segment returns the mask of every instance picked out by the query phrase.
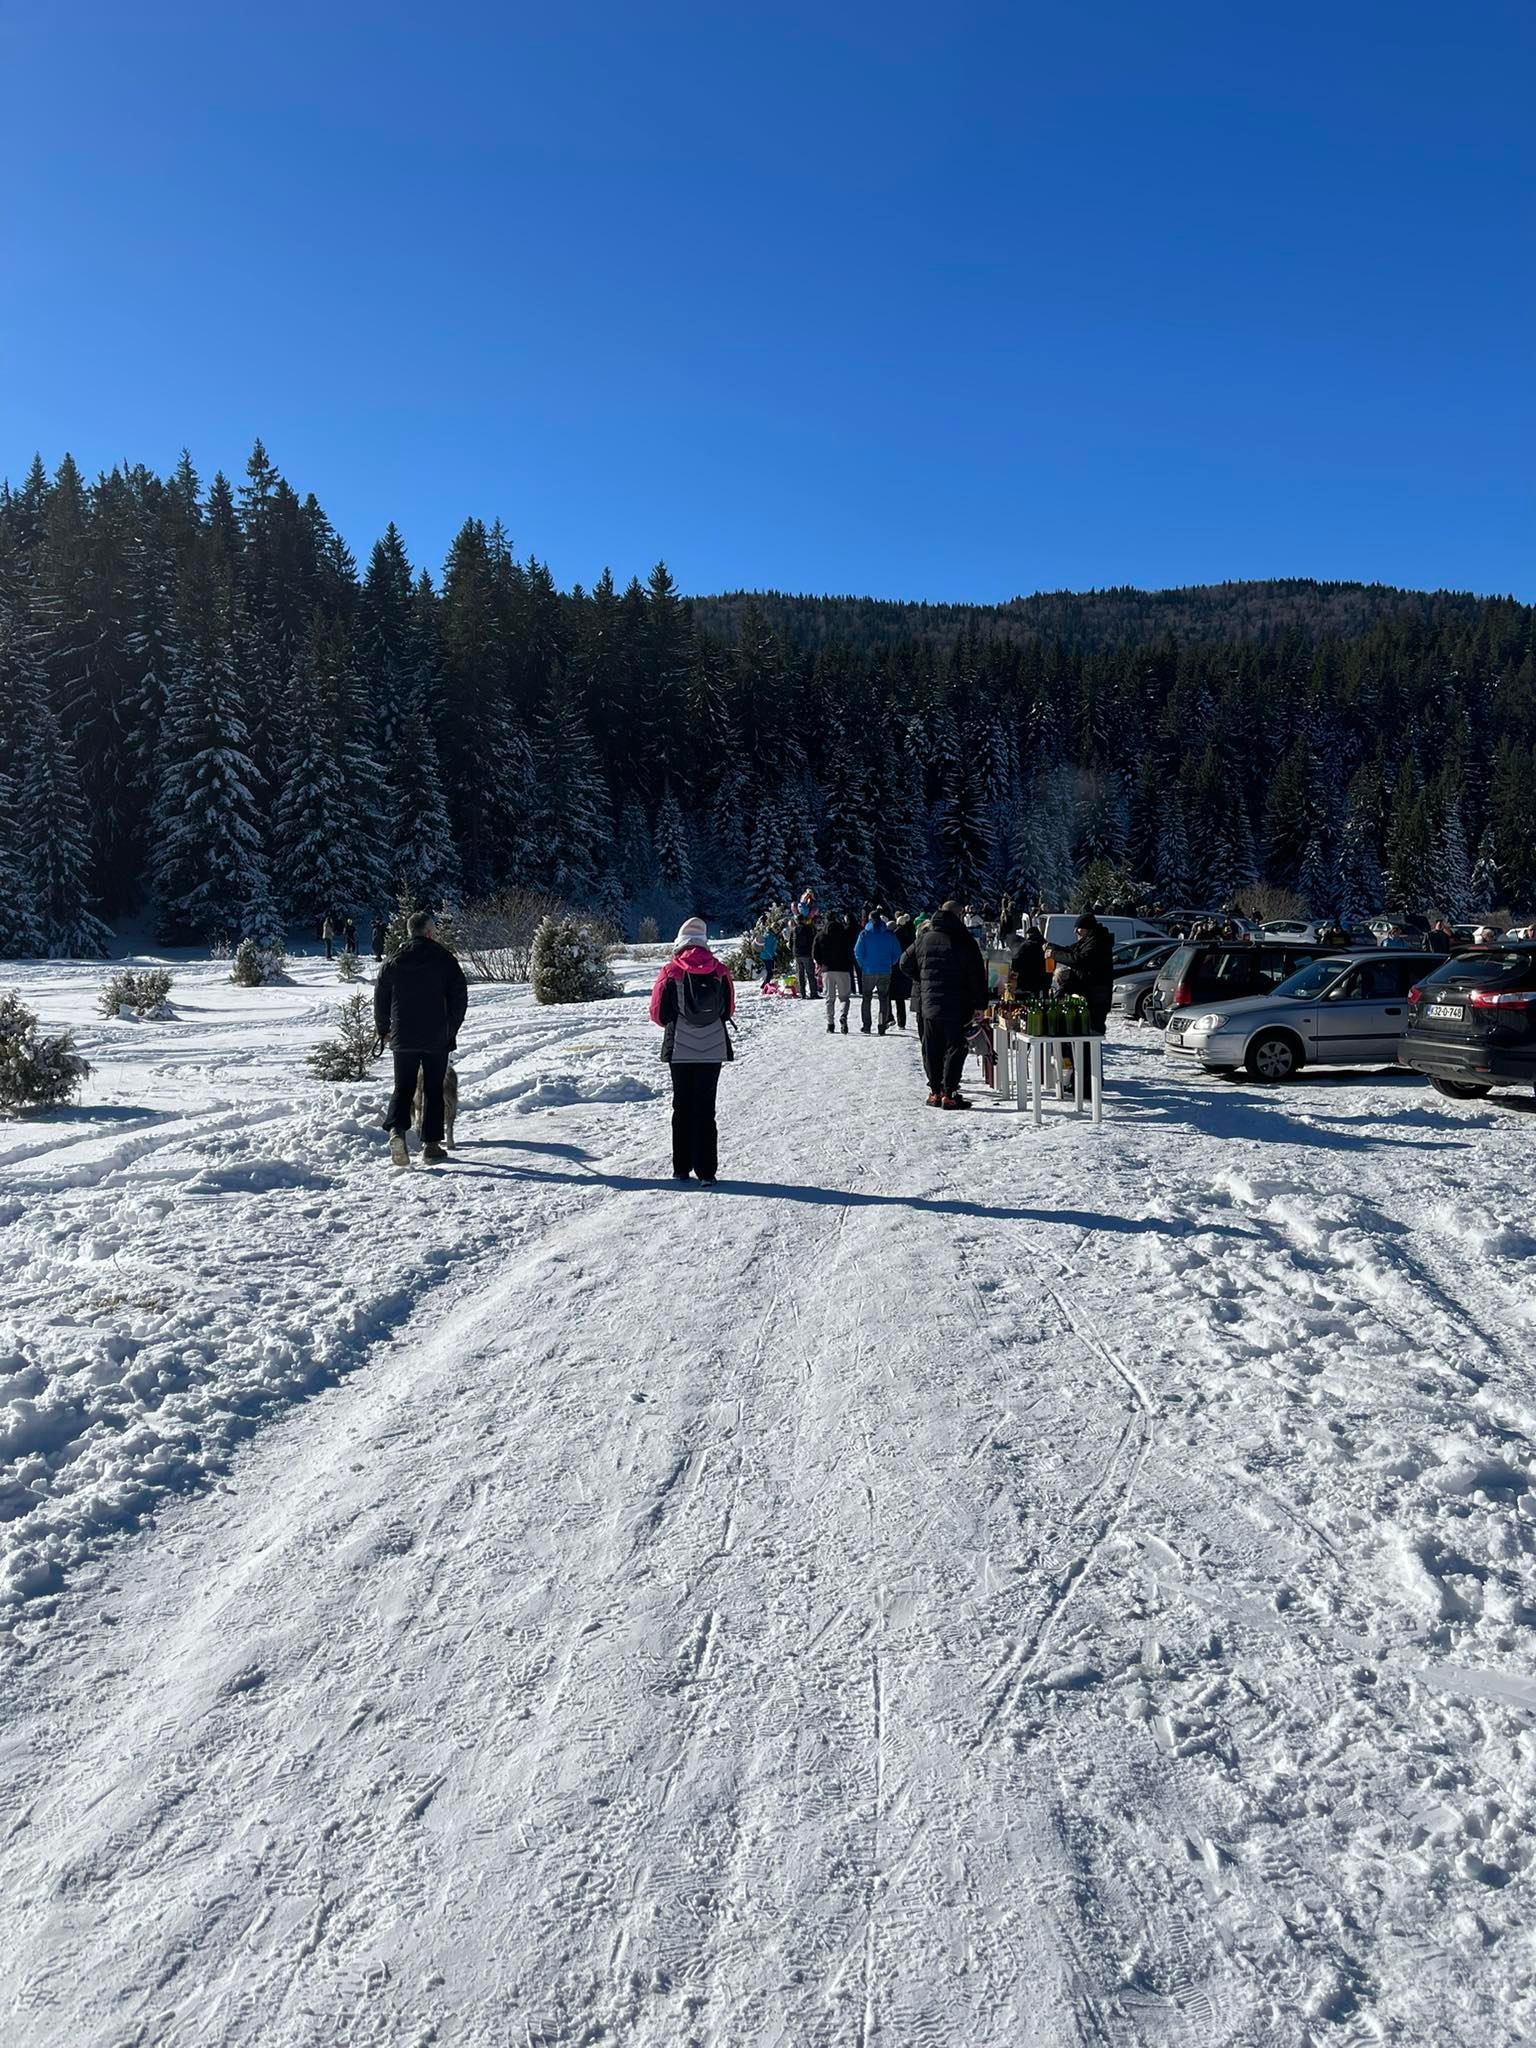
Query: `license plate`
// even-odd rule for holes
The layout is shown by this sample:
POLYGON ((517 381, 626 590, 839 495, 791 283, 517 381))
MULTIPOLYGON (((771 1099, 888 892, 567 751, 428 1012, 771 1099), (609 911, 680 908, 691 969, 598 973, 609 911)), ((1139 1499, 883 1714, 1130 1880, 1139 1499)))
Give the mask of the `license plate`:
POLYGON ((1431 1019, 1446 1021, 1460 1021, 1464 1018, 1465 1007, 1459 1004, 1438 1003, 1427 1006, 1427 1016, 1431 1019))

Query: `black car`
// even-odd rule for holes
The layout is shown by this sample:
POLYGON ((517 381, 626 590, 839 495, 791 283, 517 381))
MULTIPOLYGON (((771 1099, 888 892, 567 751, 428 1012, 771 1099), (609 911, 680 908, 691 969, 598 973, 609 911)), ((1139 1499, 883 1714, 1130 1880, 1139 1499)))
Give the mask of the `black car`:
POLYGON ((1497 1085, 1536 1084, 1536 942, 1511 943, 1453 957, 1417 984, 1408 995, 1409 1017, 1397 1051, 1399 1064, 1429 1076, 1437 1091, 1456 1098, 1483 1098, 1497 1085))
POLYGON ((1267 994, 1303 967, 1338 950, 1324 945, 1283 940, 1264 940, 1257 943, 1218 941, 1183 944, 1164 962, 1146 1000, 1145 1016, 1158 1029, 1165 1027, 1171 1011, 1193 1004, 1267 994))

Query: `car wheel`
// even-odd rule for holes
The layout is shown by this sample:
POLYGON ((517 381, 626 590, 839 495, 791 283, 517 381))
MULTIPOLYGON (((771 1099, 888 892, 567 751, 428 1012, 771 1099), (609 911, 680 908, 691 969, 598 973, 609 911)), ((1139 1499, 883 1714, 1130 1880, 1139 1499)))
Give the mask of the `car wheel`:
POLYGON ((1280 1082, 1290 1079, 1301 1067, 1302 1059, 1295 1041, 1284 1032, 1270 1032, 1259 1036, 1249 1047, 1245 1061, 1246 1070, 1255 1079, 1271 1082, 1280 1082))
POLYGON ((1142 1025, 1147 1024, 1147 993, 1143 992, 1136 1000, 1133 1011, 1133 1021, 1142 1025))
POLYGON ((1435 1076, 1432 1080, 1432 1087, 1443 1095, 1456 1100, 1478 1099, 1488 1096, 1491 1091, 1490 1086, 1435 1076))

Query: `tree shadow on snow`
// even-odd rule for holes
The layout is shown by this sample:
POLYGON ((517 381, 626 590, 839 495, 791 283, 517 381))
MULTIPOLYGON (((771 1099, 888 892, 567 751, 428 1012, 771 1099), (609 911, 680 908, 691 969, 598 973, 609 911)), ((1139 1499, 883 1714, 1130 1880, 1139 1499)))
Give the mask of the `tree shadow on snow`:
MULTIPOLYGON (((743 1197, 843 1208, 888 1208, 989 1221, 1019 1221, 1120 1234, 1156 1234, 1173 1237, 1191 1234, 1248 1236, 1252 1233, 1240 1226, 1180 1219, 1140 1218, 1065 1208, 1031 1208, 989 1204, 957 1198, 893 1195, 788 1183, 766 1183, 726 1177, 717 1182, 711 1199, 743 1197)), ((532 1165, 497 1165, 487 1161, 458 1168, 452 1178, 480 1177, 509 1179, 560 1186, 599 1186, 621 1192, 670 1192, 681 1195, 700 1192, 694 1182, 684 1187, 669 1176, 664 1178, 591 1171, 572 1173, 541 1169, 532 1165)), ((503 1141, 481 1141, 488 1150, 503 1141)))

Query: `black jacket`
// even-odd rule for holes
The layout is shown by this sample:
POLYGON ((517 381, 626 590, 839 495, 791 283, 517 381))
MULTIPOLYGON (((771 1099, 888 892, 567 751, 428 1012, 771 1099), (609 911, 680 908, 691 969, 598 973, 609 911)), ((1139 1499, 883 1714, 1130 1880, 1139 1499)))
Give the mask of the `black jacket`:
POLYGON ((1012 957, 1011 972, 1016 992, 1022 996, 1041 994, 1049 988, 1050 978, 1046 966, 1043 942, 1039 935, 1026 934, 1012 957))
POLYGON ((898 969, 915 982, 915 1001, 921 1019, 954 1027, 964 1022, 988 1001, 988 972, 980 949, 956 914, 941 910, 903 953, 898 969))
POLYGON ((828 924, 815 940, 813 956, 818 965, 830 972, 850 973, 854 966, 854 935, 839 921, 828 924))
POLYGON ((407 941, 376 977, 374 996, 375 1025, 381 1038, 388 1038, 396 1050, 437 1051, 452 1050, 467 1007, 467 982, 453 954, 436 940, 421 938, 407 941))
POLYGON ((816 934, 816 926, 808 920, 796 918, 793 933, 793 953, 798 958, 808 958, 812 957, 816 934))
POLYGON ((1080 933, 1071 952, 1070 967, 1072 988, 1086 995, 1110 994, 1113 986, 1113 939, 1108 929, 1096 920, 1088 928, 1080 933))

